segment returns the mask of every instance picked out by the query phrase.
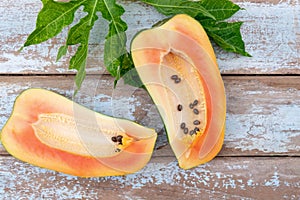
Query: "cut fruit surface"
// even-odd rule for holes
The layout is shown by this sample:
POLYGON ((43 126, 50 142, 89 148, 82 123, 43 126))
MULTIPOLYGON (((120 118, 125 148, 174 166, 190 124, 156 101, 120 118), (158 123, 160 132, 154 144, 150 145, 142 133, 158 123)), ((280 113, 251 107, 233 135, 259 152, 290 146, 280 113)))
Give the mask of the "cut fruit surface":
POLYGON ((191 168, 208 161, 215 157, 222 147, 224 137, 226 110, 226 101, 224 85, 219 71, 213 49, 207 36, 201 25, 195 19, 183 14, 175 16, 164 24, 158 27, 140 32, 133 40, 131 47, 132 57, 137 71, 141 79, 157 107, 164 121, 170 144, 178 160, 181 167, 185 169, 191 168))
POLYGON ((3 128, 1 134, 1 141, 8 152, 19 159, 37 166, 73 175, 85 177, 100 176, 122 175, 136 172, 145 166, 150 159, 153 150, 157 135, 153 129, 146 128, 128 120, 110 117, 99 113, 94 112, 77 104, 68 99, 53 92, 41 89, 30 89, 23 92, 16 100, 11 117, 3 128))

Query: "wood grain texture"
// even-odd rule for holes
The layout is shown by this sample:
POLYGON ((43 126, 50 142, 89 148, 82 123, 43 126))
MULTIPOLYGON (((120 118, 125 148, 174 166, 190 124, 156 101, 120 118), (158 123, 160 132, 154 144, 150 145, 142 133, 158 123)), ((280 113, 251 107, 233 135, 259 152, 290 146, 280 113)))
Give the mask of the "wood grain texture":
MULTIPOLYGON (((74 71, 67 70, 69 57, 64 58, 59 62, 55 62, 57 50, 64 43, 68 28, 56 37, 40 45, 36 45, 25 48, 22 52, 17 52, 34 28, 37 14, 42 5, 40 0, 21 0, 17 2, 10 0, 2 0, 0 4, 0 127, 1 130, 10 115, 16 96, 25 89, 37 87, 49 89, 69 98, 93 110, 113 116, 126 118, 155 129, 159 134, 154 153, 151 160, 144 169, 134 174, 120 177, 91 178, 87 179, 75 177, 32 166, 17 160, 8 154, 0 144, 0 199, 117 199, 171 199, 185 199, 189 200, 200 199, 276 199, 300 200, 300 194, 300 24, 300 2, 296 0, 232 0, 245 9, 234 16, 230 21, 243 20, 242 34, 246 44, 246 49, 253 57, 249 58, 226 52, 214 46, 225 85, 227 98, 226 133, 223 148, 217 157, 210 162, 190 170, 181 170, 168 143, 161 119, 149 96, 145 91, 120 84, 113 91, 113 79, 107 73, 103 64, 103 45, 108 26, 107 22, 101 20, 97 22, 91 34, 87 71, 88 75, 81 89, 76 97, 72 97, 74 90, 74 71)), ((137 31, 150 27, 158 21, 164 18, 151 7, 145 5, 138 1, 124 0, 119 1, 127 11, 123 18, 129 25, 128 34, 129 42, 137 31)), ((75 22, 84 14, 77 11, 75 22)), ((69 52, 74 53, 76 47, 72 47, 69 52)))
POLYGON ((280 199, 296 200, 300 198, 300 157, 290 158, 270 158, 266 157, 254 158, 248 157, 230 158, 217 158, 210 162, 190 170, 183 170, 178 167, 177 162, 173 159, 168 157, 160 158, 153 158, 148 165, 139 172, 135 174, 119 177, 91 178, 80 178, 62 174, 32 166, 17 160, 11 157, 0 157, 0 163, 1 167, 0 176, 0 196, 7 200, 14 199, 112 199, 173 199, 207 199, 271 199, 275 200, 280 199))
MULTIPOLYGON (((223 149, 220 154, 222 156, 231 156, 242 155, 246 156, 265 155, 300 155, 300 76, 275 76, 257 77, 223 76, 227 97, 227 111, 226 134, 223 149)), ((110 76, 106 75, 99 76, 95 75, 89 75, 78 94, 73 100, 93 110, 114 116, 130 119, 146 126, 155 128, 159 135, 156 147, 155 156, 174 156, 168 144, 167 140, 160 117, 148 94, 143 90, 120 84, 115 91, 113 88, 113 80, 110 76)), ((12 110, 14 100, 19 93, 25 89, 34 87, 46 88, 57 92, 72 99, 73 89, 73 76, 39 76, 9 77, 10 76, 1 78, 0 85, 0 105, 6 105, 1 107, 0 112, 0 127, 3 127, 12 110)), ((2 146, 0 147, 0 153, 7 155, 2 146)))
MULTIPOLYGON (((246 44, 246 49, 253 57, 249 58, 240 56, 232 53, 226 53, 216 47, 216 53, 222 74, 300 74, 300 37, 299 33, 300 7, 299 1, 294 0, 290 1, 285 1, 271 0, 265 1, 251 0, 247 1, 239 0, 234 1, 245 9, 234 16, 230 21, 240 20, 245 22, 242 27, 242 34, 246 44)), ((41 2, 33 0, 20 0, 17 4, 11 0, 0 1, 0 31, 1 35, 0 40, 0 73, 12 73, 16 74, 21 73, 50 73, 54 74, 67 73, 74 73, 74 71, 67 70, 68 64, 68 58, 64 58, 59 62, 55 62, 58 48, 64 44, 67 30, 65 30, 55 38, 40 45, 36 45, 26 48, 21 52, 18 51, 25 41, 28 35, 33 31, 37 14, 41 6, 41 2)), ((123 17, 128 23, 129 28, 128 30, 129 42, 137 31, 150 27, 158 21, 164 18, 151 7, 145 5, 137 1, 119 1, 127 11, 123 17)), ((88 73, 107 73, 103 64, 103 43, 108 26, 105 21, 99 20, 96 24, 91 34, 88 64, 87 68, 88 73)), ((82 13, 78 12, 76 16, 77 22, 82 13)), ((75 48, 71 48, 71 53, 74 52, 75 48)))

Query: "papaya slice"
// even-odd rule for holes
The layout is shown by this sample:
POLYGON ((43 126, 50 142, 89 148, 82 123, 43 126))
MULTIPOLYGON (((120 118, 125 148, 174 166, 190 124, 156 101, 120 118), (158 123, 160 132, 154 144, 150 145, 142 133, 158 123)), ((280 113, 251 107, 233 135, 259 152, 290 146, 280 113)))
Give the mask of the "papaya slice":
POLYGON ((224 85, 219 71, 215 54, 208 37, 201 25, 194 19, 187 15, 179 14, 170 19, 161 26, 142 31, 136 35, 132 42, 131 47, 132 57, 137 71, 148 92, 157 106, 165 125, 169 141, 181 168, 188 169, 209 161, 215 157, 221 149, 223 142, 225 129, 226 107, 226 101, 224 85))
POLYGON ((103 176, 122 175, 136 172, 145 166, 150 159, 153 150, 157 135, 153 129, 143 127, 133 122, 123 119, 115 118, 94 112, 64 97, 53 92, 42 89, 27 89, 17 97, 11 116, 1 132, 1 142, 8 152, 15 157, 21 160, 37 166, 73 175, 84 177, 94 177, 103 176))

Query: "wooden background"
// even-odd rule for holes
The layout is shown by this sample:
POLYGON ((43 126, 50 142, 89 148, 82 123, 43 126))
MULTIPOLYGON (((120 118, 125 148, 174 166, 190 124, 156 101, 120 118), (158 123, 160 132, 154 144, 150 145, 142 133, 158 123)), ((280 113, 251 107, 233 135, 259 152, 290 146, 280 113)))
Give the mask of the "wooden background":
MULTIPOLYGON (((154 127, 160 133, 151 162, 138 173, 120 177, 90 178, 79 178, 35 167, 11 157, 0 144, 0 199, 205 199, 300 199, 300 24, 300 5, 298 0, 234 0, 237 4, 246 9, 235 15, 231 20, 241 20, 246 23, 241 27, 247 50, 254 57, 250 58, 224 52, 215 46, 219 65, 226 88, 227 100, 227 113, 226 134, 223 149, 215 159, 208 163, 191 170, 183 170, 179 168, 167 141, 159 115, 145 91, 120 84, 117 90, 113 90, 113 80, 105 71, 103 65, 103 41, 108 25, 103 21, 98 21, 92 33, 88 64, 88 75, 82 89, 73 100, 94 110, 111 115, 124 117, 150 127, 154 127)), ((41 2, 37 0, 1 0, 0 5, 0 127, 1 129, 11 113, 15 97, 26 88, 38 87, 52 90, 71 98, 74 90, 74 71, 67 70, 68 57, 55 63, 57 49, 63 44, 67 30, 54 39, 39 45, 26 48, 21 52, 17 52, 30 32, 34 29, 36 16, 41 6, 41 2)), ((162 18, 154 9, 136 1, 119 1, 127 11, 123 18, 129 23, 129 33, 130 37, 140 29, 147 28, 162 18)))

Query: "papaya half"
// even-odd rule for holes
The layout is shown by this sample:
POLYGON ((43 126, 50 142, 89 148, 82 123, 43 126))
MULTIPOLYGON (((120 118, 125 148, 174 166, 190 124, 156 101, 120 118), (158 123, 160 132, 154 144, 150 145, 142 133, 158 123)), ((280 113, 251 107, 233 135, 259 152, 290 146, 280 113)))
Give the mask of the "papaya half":
POLYGON ((42 89, 27 89, 17 97, 11 116, 1 132, 1 142, 8 152, 15 157, 21 160, 37 166, 73 175, 84 177, 94 177, 103 176, 122 175, 136 172, 145 166, 150 159, 153 150, 157 135, 153 129, 146 128, 128 120, 110 117, 99 113, 94 112, 64 97, 53 92, 42 89))
POLYGON ((164 122, 170 145, 174 152, 181 168, 188 169, 209 161, 215 157, 221 149, 224 140, 226 109, 226 101, 224 85, 219 71, 215 54, 208 37, 202 26, 194 19, 188 15, 180 14, 173 17, 160 26, 145 30, 136 35, 131 44, 131 51, 134 64, 140 78, 148 92, 157 106, 162 118, 164 122))

